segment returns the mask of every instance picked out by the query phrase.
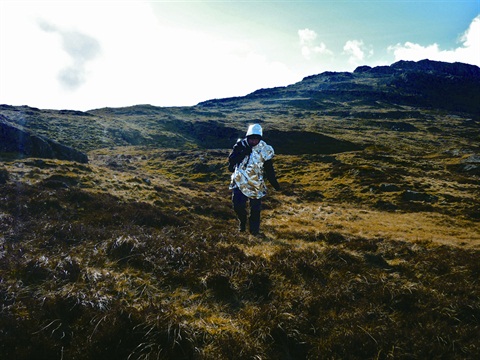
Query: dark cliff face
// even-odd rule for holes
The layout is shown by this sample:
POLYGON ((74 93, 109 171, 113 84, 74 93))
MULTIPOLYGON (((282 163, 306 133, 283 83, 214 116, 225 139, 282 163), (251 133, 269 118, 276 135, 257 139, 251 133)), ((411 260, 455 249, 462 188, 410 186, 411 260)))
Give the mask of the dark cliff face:
POLYGON ((87 163, 88 159, 87 155, 81 152, 69 147, 39 136, 33 135, 28 132, 8 123, 5 117, 0 115, 0 152, 17 154, 24 157, 34 157, 56 159, 80 162, 81 163, 87 163))

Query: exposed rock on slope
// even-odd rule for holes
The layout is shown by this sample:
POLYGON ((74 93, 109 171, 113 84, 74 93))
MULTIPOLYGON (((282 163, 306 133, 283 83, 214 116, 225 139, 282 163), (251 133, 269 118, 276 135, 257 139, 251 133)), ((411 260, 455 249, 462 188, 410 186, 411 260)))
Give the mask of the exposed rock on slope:
POLYGON ((0 152, 13 153, 23 156, 31 157, 48 158, 64 160, 75 161, 83 163, 87 163, 88 159, 87 155, 74 149, 56 142, 39 136, 33 135, 26 131, 7 122, 7 120, 4 116, 0 115, 0 152))

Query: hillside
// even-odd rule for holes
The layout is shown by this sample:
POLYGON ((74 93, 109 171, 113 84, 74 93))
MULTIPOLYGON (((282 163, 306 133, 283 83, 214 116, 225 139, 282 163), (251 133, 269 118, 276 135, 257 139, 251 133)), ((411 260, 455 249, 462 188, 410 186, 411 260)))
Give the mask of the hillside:
POLYGON ((0 105, 0 124, 4 137, 0 149, 0 353, 1 359, 366 359, 413 359, 422 358, 475 359, 480 357, 480 285, 478 281, 480 241, 480 68, 468 65, 426 61, 400 62, 384 67, 360 67, 351 73, 323 72, 286 87, 259 90, 244 97, 213 99, 191 107, 162 108, 149 105, 79 111, 38 109, 26 106, 0 105), (252 122, 262 123, 266 141, 276 149, 275 166, 283 190, 270 191, 264 203, 261 237, 238 234, 228 192, 229 174, 225 162, 230 148, 252 122), (69 150, 44 156, 31 143, 69 150), (86 154, 88 161, 65 158, 64 154, 86 154), (28 153, 21 139, 31 139, 28 153))

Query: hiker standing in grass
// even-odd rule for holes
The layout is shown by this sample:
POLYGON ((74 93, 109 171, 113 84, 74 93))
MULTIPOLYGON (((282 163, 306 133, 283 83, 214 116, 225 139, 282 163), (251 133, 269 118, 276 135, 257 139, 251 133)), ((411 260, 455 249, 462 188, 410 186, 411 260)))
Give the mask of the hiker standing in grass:
POLYGON ((254 124, 249 126, 246 134, 246 138, 238 140, 229 156, 229 170, 233 171, 230 187, 233 191, 232 197, 233 207, 239 221, 239 229, 242 233, 246 230, 247 216, 247 200, 249 200, 250 206, 249 229, 251 234, 256 235, 259 233, 260 225, 261 199, 266 195, 267 191, 264 179, 264 173, 269 182, 277 190, 281 189, 276 178, 272 160, 274 153, 273 148, 262 140, 263 133, 262 128, 259 124, 254 124))

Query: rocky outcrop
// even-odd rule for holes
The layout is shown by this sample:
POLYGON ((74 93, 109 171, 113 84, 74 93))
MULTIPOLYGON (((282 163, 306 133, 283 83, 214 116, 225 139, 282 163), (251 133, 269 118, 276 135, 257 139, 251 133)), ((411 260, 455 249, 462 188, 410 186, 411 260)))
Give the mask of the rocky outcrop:
POLYGON ((88 159, 87 155, 70 147, 61 144, 46 138, 32 134, 27 131, 9 123, 5 117, 0 115, 0 152, 11 153, 26 157, 32 157, 56 159, 80 162, 81 163, 87 163, 88 159))
POLYGON ((466 112, 470 114, 478 114, 480 110, 480 67, 474 65, 459 63, 447 63, 425 59, 417 62, 411 61, 400 61, 388 66, 358 66, 354 72, 326 72, 305 77, 299 82, 289 86, 258 90, 244 97, 209 100, 197 105, 208 108, 236 108, 244 106, 252 101, 261 101, 262 106, 289 106, 308 111, 328 111, 333 103, 352 103, 359 101, 372 104, 387 103, 403 106, 426 108, 436 108, 449 111, 466 112))
POLYGON ((359 66, 353 72, 357 74, 364 73, 391 74, 398 74, 408 72, 414 72, 435 73, 440 75, 466 77, 480 79, 480 69, 478 66, 455 62, 457 63, 451 63, 436 61, 426 59, 417 62, 413 61, 399 61, 389 66, 378 66, 374 67, 366 66, 359 66))
POLYGON ((473 78, 480 79, 480 69, 478 66, 456 62, 452 63, 436 61, 426 59, 417 62, 411 61, 399 61, 391 65, 391 69, 392 68, 399 71, 417 71, 428 72, 447 75, 450 76, 455 76, 473 78))
POLYGON ((410 190, 407 190, 403 192, 401 196, 402 200, 407 201, 416 201, 421 202, 434 203, 438 201, 438 197, 436 196, 421 192, 418 192, 410 190))

